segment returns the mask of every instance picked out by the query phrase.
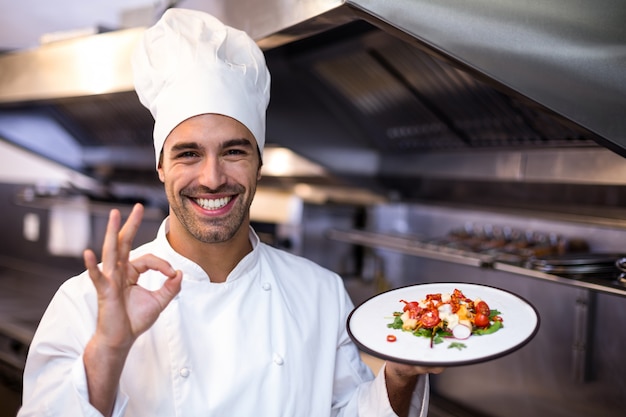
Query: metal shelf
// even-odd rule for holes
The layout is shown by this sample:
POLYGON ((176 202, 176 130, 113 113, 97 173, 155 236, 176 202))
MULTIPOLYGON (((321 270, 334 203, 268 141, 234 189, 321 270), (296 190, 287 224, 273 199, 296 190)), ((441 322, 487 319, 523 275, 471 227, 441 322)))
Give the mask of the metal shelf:
POLYGON ((388 249, 408 255, 447 262, 477 267, 502 271, 541 280, 619 296, 626 297, 626 286, 606 279, 594 278, 575 279, 554 275, 499 261, 496 256, 466 251, 421 241, 417 237, 408 235, 393 235, 357 230, 349 230, 329 229, 326 236, 333 240, 375 248, 381 248, 388 249))

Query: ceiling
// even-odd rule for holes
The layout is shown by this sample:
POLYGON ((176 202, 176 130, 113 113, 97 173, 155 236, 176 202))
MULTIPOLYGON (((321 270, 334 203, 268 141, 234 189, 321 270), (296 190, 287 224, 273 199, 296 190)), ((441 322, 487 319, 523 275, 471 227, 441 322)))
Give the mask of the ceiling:
MULTIPOLYGON (((598 147, 596 141, 626 153, 626 126, 622 114, 626 85, 623 71, 626 49, 614 45, 625 45, 626 34, 620 17, 626 10, 619 0, 601 0, 608 11, 599 16, 584 0, 568 13, 553 13, 564 0, 546 0, 545 4, 520 8, 515 0, 502 0, 498 9, 484 3, 447 0, 435 8, 430 0, 395 0, 389 3, 372 0, 235 0, 226 1, 206 0, 115 0, 88 5, 77 0, 57 0, 52 8, 41 0, 22 0, 19 5, 0 4, 0 50, 34 48, 43 34, 76 31, 86 28, 100 31, 150 25, 170 5, 202 10, 227 18, 230 25, 254 32, 264 48, 273 79, 272 100, 268 114, 268 144, 289 149, 328 169, 332 174, 373 184, 372 179, 399 175, 413 179, 434 168, 449 177, 467 164, 469 151, 482 170, 490 180, 511 164, 509 150, 533 150, 568 147, 598 147), (507 160, 491 157, 484 163, 485 154, 502 153, 507 160), (546 53, 544 44, 552 51, 569 51, 561 54, 546 53), (590 25, 580 27, 581 15, 590 25), (462 164, 452 157, 461 154, 462 164), (445 165, 438 157, 445 153, 445 165), (608 29, 596 34, 599 27, 608 29)), ((133 148, 150 157, 151 119, 128 86, 105 94, 49 98, 9 100, 0 107, 0 127, 10 119, 17 128, 34 127, 33 118, 53 119, 75 138, 82 158, 75 158, 59 146, 45 148, 62 154, 89 172, 94 172, 105 182, 139 180, 141 171, 154 181, 153 160, 141 160, 133 148), (29 116, 25 124, 19 116, 29 116)), ((64 55, 61 66, 13 64, 15 77, 0 77, 0 93, 26 79, 29 92, 36 82, 24 75, 31 66, 36 69, 35 79, 60 67, 67 76, 68 61, 64 55)), ((36 143, 49 144, 52 130, 45 124, 46 139, 36 143)), ((26 147, 11 131, 4 136, 26 147)), ((3 54, 7 63, 13 56, 37 54, 3 54)), ((527 160, 514 153, 521 165, 527 160)), ((108 34, 102 37, 113 40, 116 34, 108 34)))
POLYGON ((23 0, 16 2, 6 1, 0 2, 0 50, 10 50, 32 48, 38 45, 42 35, 50 33, 70 31, 96 27, 116 28, 120 26, 122 12, 129 9, 148 6, 155 2, 150 0, 104 0, 88 2, 77 0, 56 0, 52 2, 45 0, 23 0))
POLYGON ((148 25, 155 21, 159 14, 171 5, 215 11, 220 8, 222 1, 218 0, 99 0, 86 2, 79 0, 21 0, 16 2, 4 0, 0 2, 0 51, 6 51, 33 48, 40 44, 42 36, 61 33, 79 33, 91 30, 101 31, 148 25))

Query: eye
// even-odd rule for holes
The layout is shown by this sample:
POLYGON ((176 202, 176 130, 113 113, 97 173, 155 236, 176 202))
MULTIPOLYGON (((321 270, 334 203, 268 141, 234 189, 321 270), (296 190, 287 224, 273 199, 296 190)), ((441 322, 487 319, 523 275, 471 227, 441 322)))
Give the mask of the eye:
POLYGON ((237 160, 246 158, 250 155, 254 148, 250 140, 246 138, 237 138, 228 140, 223 143, 222 151, 222 155, 225 157, 237 160))
POLYGON ((244 147, 231 147, 223 150, 223 156, 226 158, 232 159, 236 159, 238 160, 243 158, 247 158, 250 153, 249 149, 248 149, 244 147))
POLYGON ((247 152, 242 149, 233 148, 231 149, 227 149, 225 153, 227 155, 245 155, 247 152))
POLYGON ((186 159, 193 158, 198 156, 198 153, 195 151, 187 150, 189 151, 183 151, 176 154, 175 157, 178 159, 186 159))

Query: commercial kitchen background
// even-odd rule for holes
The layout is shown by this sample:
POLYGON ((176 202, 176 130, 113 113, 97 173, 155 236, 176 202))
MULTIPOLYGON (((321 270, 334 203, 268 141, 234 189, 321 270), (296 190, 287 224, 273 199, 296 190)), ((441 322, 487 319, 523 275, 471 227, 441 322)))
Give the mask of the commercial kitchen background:
POLYGON ((142 29, 170 5, 208 10, 235 26, 250 31, 266 51, 273 79, 264 173, 252 220, 265 241, 312 259, 342 274, 356 304, 386 289, 427 282, 470 282, 496 286, 520 295, 536 306, 542 321, 535 339, 513 354, 485 363, 452 368, 433 378, 432 416, 621 416, 626 406, 626 366, 623 353, 626 342, 626 288, 614 263, 626 252, 626 150, 626 7, 619 1, 486 2, 398 0, 391 2, 361 1, 209 1, 96 3, 91 5, 66 0, 53 3, 20 2, 29 12, 21 16, 17 4, 0 3, 0 130, 0 222, 4 237, 0 243, 0 415, 13 416, 18 406, 23 360, 39 318, 59 283, 82 270, 81 251, 86 245, 98 249, 110 207, 118 207, 126 214, 135 200, 149 207, 137 243, 150 240, 166 212, 165 201, 153 169, 150 118, 133 94, 127 67, 128 50, 142 29), (47 34, 41 39, 21 32, 27 26, 47 34), (49 6, 61 11, 62 23, 49 19, 49 6))

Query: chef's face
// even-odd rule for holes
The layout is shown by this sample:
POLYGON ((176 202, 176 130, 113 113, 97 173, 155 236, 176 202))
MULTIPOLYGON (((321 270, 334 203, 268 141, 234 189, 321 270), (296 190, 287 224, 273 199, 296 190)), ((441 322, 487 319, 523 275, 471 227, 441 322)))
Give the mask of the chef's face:
POLYGON ((199 241, 206 243, 219 243, 228 241, 239 232, 247 234, 249 219, 249 209, 255 193, 257 182, 260 178, 260 162, 256 142, 251 132, 241 123, 229 117, 213 114, 204 114, 187 119, 174 128, 164 143, 163 154, 158 170, 159 178, 164 184, 171 211, 175 215, 170 218, 170 232, 181 225, 185 231, 199 241))

